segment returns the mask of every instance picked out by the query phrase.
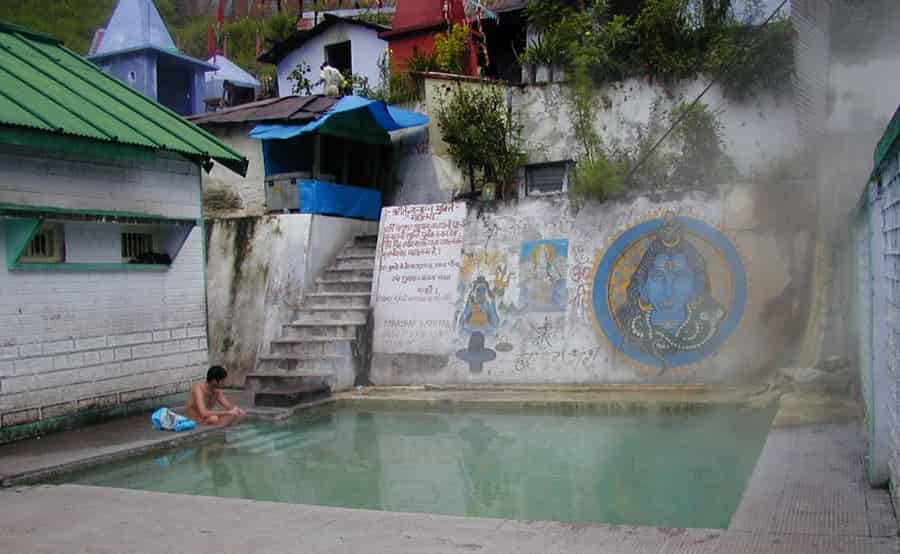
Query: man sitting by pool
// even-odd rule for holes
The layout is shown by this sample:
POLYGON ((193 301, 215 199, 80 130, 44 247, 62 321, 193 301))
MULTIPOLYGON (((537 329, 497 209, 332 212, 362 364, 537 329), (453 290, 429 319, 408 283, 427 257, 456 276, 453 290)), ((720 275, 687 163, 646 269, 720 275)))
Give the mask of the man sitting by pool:
POLYGON ((187 407, 187 416, 200 424, 211 425, 229 425, 235 423, 246 414, 244 410, 228 401, 222 389, 223 384, 227 376, 227 372, 222 366, 213 366, 208 369, 205 383, 197 383, 192 386, 187 407), (225 411, 214 411, 213 409, 217 403, 223 407, 225 411))

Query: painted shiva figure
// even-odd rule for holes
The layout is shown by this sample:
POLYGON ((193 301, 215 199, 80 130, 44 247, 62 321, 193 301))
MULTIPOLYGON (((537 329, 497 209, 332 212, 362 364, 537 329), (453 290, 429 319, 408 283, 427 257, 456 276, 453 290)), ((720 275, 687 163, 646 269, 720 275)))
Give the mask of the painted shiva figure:
POLYGON ((654 235, 627 285, 627 301, 616 311, 615 320, 625 339, 660 362, 665 369, 667 358, 674 353, 700 350, 716 337, 727 311, 712 297, 710 280, 705 260, 697 248, 685 238, 683 230, 676 220, 670 219, 654 235))

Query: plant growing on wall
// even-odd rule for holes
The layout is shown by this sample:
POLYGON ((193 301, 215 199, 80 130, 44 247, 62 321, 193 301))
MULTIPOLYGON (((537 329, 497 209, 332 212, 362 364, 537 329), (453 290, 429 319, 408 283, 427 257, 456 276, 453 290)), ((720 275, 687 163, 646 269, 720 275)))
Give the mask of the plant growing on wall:
POLYGON ((311 67, 310 64, 301 60, 286 78, 293 83, 292 88, 292 94, 297 94, 310 95, 314 83, 309 79, 308 75, 311 71, 311 67))
POLYGON ((523 63, 556 64, 573 71, 586 51, 592 51, 591 58, 580 63, 587 65, 594 82, 601 83, 637 76, 646 76, 667 81, 694 77, 705 71, 721 82, 727 96, 740 99, 763 90, 778 93, 786 91, 793 71, 793 30, 789 20, 782 19, 761 27, 748 23, 761 12, 760 0, 644 0, 632 2, 597 0, 579 3, 568 0, 530 0, 525 11, 530 23, 541 38, 530 43, 521 57, 523 63))
POLYGON ((499 197, 507 196, 509 187, 517 182, 519 167, 525 162, 525 154, 521 147, 521 126, 508 110, 504 96, 499 88, 491 86, 468 86, 458 85, 453 91, 439 94, 438 99, 437 118, 444 142, 448 145, 450 157, 465 173, 471 192, 483 190, 485 186, 495 186, 499 197))

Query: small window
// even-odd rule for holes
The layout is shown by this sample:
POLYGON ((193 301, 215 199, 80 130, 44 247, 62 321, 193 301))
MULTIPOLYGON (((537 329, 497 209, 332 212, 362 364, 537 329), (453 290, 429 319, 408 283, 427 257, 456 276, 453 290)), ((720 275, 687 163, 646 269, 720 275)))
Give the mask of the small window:
POLYGON ((35 234, 31 241, 27 246, 18 260, 23 263, 59 263, 63 261, 64 257, 63 225, 55 223, 43 223, 35 234))
POLYGON ((121 255, 124 262, 157 263, 153 261, 158 255, 158 235, 157 230, 151 227, 123 227, 121 234, 121 255))
POLYGON ((561 193, 567 190, 568 184, 568 178, 570 173, 571 161, 562 161, 558 162, 531 165, 526 167, 525 171, 526 175, 526 195, 532 196, 561 193))

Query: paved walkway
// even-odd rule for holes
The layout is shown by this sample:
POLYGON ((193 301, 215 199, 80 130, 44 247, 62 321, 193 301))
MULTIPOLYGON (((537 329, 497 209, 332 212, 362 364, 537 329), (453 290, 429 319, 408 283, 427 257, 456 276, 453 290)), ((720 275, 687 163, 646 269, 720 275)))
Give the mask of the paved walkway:
POLYGON ((862 470, 862 431, 858 424, 808 426, 771 431, 744 496, 728 530, 681 529, 530 522, 355 510, 66 485, 0 490, 0 552, 192 552, 439 553, 452 552, 517 553, 672 553, 873 554, 900 553, 896 524, 887 491, 871 491, 864 485, 862 470))

